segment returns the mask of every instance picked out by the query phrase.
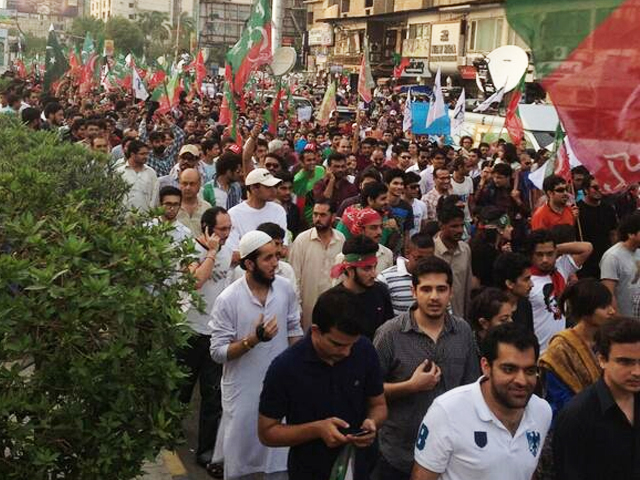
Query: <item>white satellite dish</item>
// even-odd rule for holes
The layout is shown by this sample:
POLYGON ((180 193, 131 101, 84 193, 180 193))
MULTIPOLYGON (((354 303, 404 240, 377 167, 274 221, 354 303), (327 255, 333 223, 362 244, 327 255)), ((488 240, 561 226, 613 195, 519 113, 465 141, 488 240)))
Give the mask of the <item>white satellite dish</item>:
POLYGON ((270 66, 274 76, 282 76, 290 72, 295 65, 297 58, 297 54, 294 48, 286 46, 288 47, 280 47, 275 50, 270 66))
POLYGON ((527 70, 529 63, 529 59, 527 54, 522 48, 512 45, 508 45, 497 48, 487 55, 488 68, 496 91, 504 86, 506 92, 513 90, 518 84, 520 80, 527 70))

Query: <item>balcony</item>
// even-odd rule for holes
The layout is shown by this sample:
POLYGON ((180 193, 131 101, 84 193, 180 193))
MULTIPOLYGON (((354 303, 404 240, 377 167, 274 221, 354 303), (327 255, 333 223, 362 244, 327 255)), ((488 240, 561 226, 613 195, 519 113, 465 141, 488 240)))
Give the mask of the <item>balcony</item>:
POLYGON ((361 62, 362 54, 360 53, 344 53, 340 54, 335 54, 331 56, 331 62, 335 64, 352 65, 356 65, 361 62))

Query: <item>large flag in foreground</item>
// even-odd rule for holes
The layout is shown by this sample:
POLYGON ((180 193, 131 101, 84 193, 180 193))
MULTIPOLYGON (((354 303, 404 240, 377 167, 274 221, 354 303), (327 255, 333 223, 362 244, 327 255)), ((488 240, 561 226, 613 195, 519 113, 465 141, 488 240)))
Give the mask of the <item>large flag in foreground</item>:
POLYGON ((336 87, 335 82, 331 82, 331 84, 327 86, 322 102, 318 110, 317 115, 318 122, 322 125, 326 125, 329 123, 331 112, 336 109, 336 87))
POLYGON ((249 17, 239 40, 229 51, 226 56, 226 61, 231 67, 233 79, 233 91, 240 94, 247 82, 251 72, 272 60, 271 29, 271 0, 255 0, 249 17))
POLYGON ((54 30, 53 25, 51 25, 48 35, 48 39, 46 47, 45 62, 44 87, 45 91, 49 90, 57 80, 61 78, 66 73, 69 68, 68 63, 64 55, 54 30))
POLYGON ((595 0, 588 2, 573 0, 508 0, 506 6, 509 23, 532 49, 537 73, 555 105, 577 157, 598 179, 606 191, 617 191, 632 183, 640 181, 640 27, 640 0, 595 0))
POLYGON ((427 129, 438 119, 448 115, 444 100, 444 96, 441 83, 441 70, 439 65, 435 78, 433 90, 433 97, 430 103, 426 123, 426 127, 427 129))

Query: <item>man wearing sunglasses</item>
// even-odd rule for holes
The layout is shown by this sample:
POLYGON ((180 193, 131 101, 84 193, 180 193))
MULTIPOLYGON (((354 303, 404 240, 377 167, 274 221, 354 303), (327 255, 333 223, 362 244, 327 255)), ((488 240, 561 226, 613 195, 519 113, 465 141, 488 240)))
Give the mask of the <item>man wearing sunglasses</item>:
POLYGON ((596 178, 588 176, 583 183, 584 198, 578 202, 579 214, 579 219, 582 229, 583 239, 593 244, 593 252, 578 274, 579 278, 600 278, 599 261, 607 250, 615 243, 617 223, 617 217, 613 207, 602 202, 603 196, 599 182, 596 178))
POLYGON ((574 205, 569 205, 570 196, 567 183, 562 177, 555 175, 550 175, 543 181, 543 190, 547 198, 547 203, 536 210, 532 217, 532 230, 543 229, 550 229, 558 225, 574 225, 579 212, 578 208, 574 205))

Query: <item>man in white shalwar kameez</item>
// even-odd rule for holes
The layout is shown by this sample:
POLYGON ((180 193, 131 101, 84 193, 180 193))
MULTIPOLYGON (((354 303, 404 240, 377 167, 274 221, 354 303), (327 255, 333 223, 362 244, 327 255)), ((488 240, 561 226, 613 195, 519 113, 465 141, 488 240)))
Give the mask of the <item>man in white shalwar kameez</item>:
POLYGON ((303 333, 300 323, 300 309, 294 289, 290 282, 275 274, 278 264, 275 245, 270 236, 261 231, 250 231, 242 237, 239 246, 242 267, 245 271, 245 275, 230 285, 218 296, 213 309, 210 324, 212 331, 210 352, 214 361, 224 364, 221 387, 222 393, 223 416, 217 440, 213 461, 224 461, 224 476, 226 480, 273 479, 286 479, 288 448, 267 448, 259 442, 257 431, 259 398, 265 374, 272 360, 290 345, 301 338, 303 333))

